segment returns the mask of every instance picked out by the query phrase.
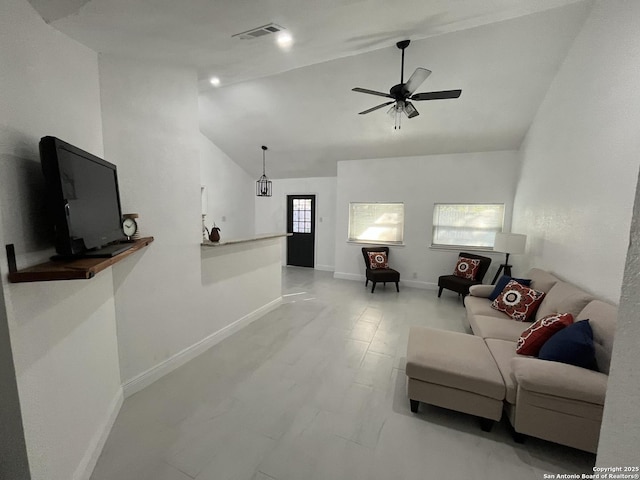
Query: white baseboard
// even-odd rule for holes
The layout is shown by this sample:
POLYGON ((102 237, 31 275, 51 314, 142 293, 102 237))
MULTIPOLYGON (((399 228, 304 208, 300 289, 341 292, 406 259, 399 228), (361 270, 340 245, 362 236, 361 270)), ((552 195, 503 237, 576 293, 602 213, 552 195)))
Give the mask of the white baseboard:
POLYGON ((119 388, 117 393, 110 403, 107 417, 103 423, 90 441, 88 447, 73 476, 73 480, 89 480, 91 476, 111 430, 113 426, 124 400, 123 389, 119 388))
POLYGON ((317 270, 333 272, 334 270, 334 266, 330 265, 321 265, 317 264, 313 267, 317 270))
POLYGON ((438 288, 437 284, 432 282, 428 282, 417 280, 406 280, 401 278, 400 285, 404 285, 415 288, 430 290, 437 290, 438 288))
POLYGON ((366 279, 364 275, 358 274, 354 274, 342 272, 334 272, 334 278, 338 279, 342 279, 355 281, 359 281, 364 282, 366 279))
MULTIPOLYGON (((438 288, 437 284, 432 282, 428 282, 417 280, 408 280, 401 277, 400 286, 406 286, 414 288, 424 289, 429 290, 437 290, 438 288)), ((363 282, 367 281, 365 275, 341 272, 334 272, 334 278, 338 279, 342 279, 363 282)))
POLYGON ((246 315, 188 347, 133 378, 127 381, 123 385, 124 397, 126 398, 141 390, 167 374, 203 353, 210 348, 231 335, 279 306, 282 302, 281 296, 276 299, 246 315))

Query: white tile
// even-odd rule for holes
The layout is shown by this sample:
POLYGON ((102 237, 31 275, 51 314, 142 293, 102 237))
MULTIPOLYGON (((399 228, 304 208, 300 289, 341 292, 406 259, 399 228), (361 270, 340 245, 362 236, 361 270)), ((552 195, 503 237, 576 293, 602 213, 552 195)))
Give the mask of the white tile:
POLYGON ((379 353, 391 356, 395 356, 400 343, 400 333, 396 332, 391 332, 386 330, 382 330, 379 328, 373 338, 369 347, 369 352, 379 353))
POLYGON ((194 479, 199 480, 250 480, 255 477, 259 464, 263 459, 276 445, 275 441, 267 437, 249 432, 238 431, 225 442, 214 454, 210 462, 194 479))
POLYGON ((380 308, 366 307, 362 314, 358 319, 358 321, 366 322, 371 323, 378 325, 381 321, 383 316, 383 312, 380 308))
POLYGON ((377 324, 359 320, 354 326, 349 337, 354 340, 366 342, 371 342, 377 330, 377 324))
POLYGON ((258 473, 257 471, 252 479, 253 480, 278 480, 273 477, 267 475, 262 472, 258 471, 258 473))
POLYGON ((377 388, 384 389, 388 387, 393 367, 393 358, 387 355, 369 352, 364 357, 354 381, 357 383, 377 388))

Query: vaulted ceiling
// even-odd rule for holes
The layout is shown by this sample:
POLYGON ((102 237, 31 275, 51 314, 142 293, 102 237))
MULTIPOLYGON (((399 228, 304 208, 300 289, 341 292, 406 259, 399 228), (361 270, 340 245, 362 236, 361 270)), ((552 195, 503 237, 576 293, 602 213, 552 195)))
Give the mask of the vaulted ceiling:
POLYGON ((96 51, 196 68, 199 78, 201 132, 252 175, 259 176, 262 168, 262 145, 268 145, 267 172, 273 178, 325 176, 335 175, 337 160, 518 149, 555 74, 592 6, 592 0, 395 0, 259 0, 29 0, 48 23, 96 51), (414 102, 421 115, 404 121, 398 131, 384 108, 363 116, 357 113, 382 102, 386 99, 350 91, 355 86, 386 92, 400 80, 400 52, 394 43, 407 38, 413 41, 406 51, 405 80, 419 65, 434 72, 417 91, 463 89, 460 99, 414 102), (232 35, 272 22, 286 28, 295 43, 286 51, 276 47, 273 34, 245 41, 232 35), (222 83, 217 89, 207 81, 214 74, 222 83))

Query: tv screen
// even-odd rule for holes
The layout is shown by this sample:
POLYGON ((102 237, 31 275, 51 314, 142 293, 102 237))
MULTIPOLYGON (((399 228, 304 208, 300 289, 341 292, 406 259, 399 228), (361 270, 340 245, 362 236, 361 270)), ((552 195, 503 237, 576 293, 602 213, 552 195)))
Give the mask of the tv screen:
POLYGON ((51 215, 55 230, 55 245, 57 253, 63 256, 86 256, 109 257, 129 248, 131 244, 114 244, 124 239, 124 235, 121 229, 121 213, 116 166, 102 159, 57 138, 48 136, 40 140, 40 150, 41 162, 46 184, 51 215))

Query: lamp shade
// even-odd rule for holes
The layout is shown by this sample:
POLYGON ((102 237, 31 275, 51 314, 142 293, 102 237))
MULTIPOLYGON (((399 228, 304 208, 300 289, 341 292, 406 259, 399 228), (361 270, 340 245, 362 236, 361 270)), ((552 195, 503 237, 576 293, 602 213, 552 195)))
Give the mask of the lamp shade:
POLYGON ((525 252, 526 239, 526 235, 522 234, 506 233, 496 233, 495 237, 494 248, 493 246, 494 251, 512 254, 521 254, 525 252))

